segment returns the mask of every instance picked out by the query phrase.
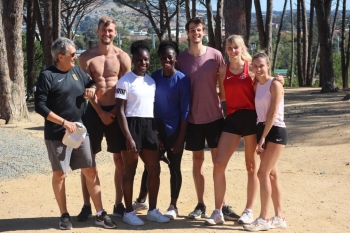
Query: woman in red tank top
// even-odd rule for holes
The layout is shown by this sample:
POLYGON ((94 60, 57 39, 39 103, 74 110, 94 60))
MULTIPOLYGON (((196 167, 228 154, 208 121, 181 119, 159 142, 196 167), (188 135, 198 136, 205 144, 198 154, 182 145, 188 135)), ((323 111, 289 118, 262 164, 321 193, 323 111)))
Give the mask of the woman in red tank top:
POLYGON ((214 225, 223 223, 224 221, 221 209, 225 194, 226 189, 225 170, 230 158, 237 148, 242 136, 244 140, 246 169, 248 174, 247 200, 245 209, 238 220, 239 223, 244 224, 250 223, 254 220, 252 210, 255 197, 257 193, 259 182, 257 176, 257 166, 256 162, 257 158, 256 149, 257 144, 256 129, 256 114, 254 102, 254 80, 250 72, 251 62, 251 57, 247 51, 243 38, 237 35, 232 35, 226 39, 226 52, 230 62, 224 65, 219 68, 220 82, 221 88, 225 90, 226 104, 227 109, 224 129, 221 135, 217 151, 217 156, 214 162, 213 177, 214 175, 215 209, 211 217, 205 221, 207 225, 214 225))

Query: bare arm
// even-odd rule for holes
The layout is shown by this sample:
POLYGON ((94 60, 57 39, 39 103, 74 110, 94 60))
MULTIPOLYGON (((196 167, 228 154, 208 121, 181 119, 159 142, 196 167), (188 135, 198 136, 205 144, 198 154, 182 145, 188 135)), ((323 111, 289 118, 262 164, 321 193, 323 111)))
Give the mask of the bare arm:
POLYGON ((271 99, 270 106, 267 114, 266 119, 264 130, 261 138, 258 144, 258 151, 264 151, 265 138, 271 129, 274 123, 279 106, 284 94, 284 90, 282 84, 279 82, 272 82, 270 87, 271 99))
POLYGON ((227 100, 226 99, 225 92, 223 83, 225 78, 226 72, 226 66, 225 64, 220 66, 218 72, 218 76, 217 81, 218 79, 219 93, 219 97, 221 101, 227 100))
POLYGON ((132 152, 137 153, 136 145, 131 135, 129 130, 128 125, 125 114, 125 110, 126 100, 118 98, 116 98, 116 113, 119 124, 122 131, 126 139, 126 149, 128 152, 132 152))

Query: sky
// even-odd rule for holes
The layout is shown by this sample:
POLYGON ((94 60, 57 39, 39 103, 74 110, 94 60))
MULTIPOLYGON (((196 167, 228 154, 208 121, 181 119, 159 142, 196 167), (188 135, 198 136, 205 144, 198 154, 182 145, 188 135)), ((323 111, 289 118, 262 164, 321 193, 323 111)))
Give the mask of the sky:
MULTIPOLYGON (((282 0, 274 0, 273 3, 273 10, 276 11, 281 11, 283 10, 284 2, 286 1, 282 0)), ((262 11, 266 11, 266 0, 260 0, 260 4, 262 9, 262 11)), ((306 0, 305 5, 306 5, 306 9, 310 9, 310 1, 312 0, 306 0)), ((213 10, 216 10, 216 0, 212 0, 212 4, 213 10)), ((297 0, 292 0, 293 4, 293 9, 296 9, 296 6, 297 0)), ((290 10, 290 3, 288 0, 287 6, 287 10, 290 10)), ((253 2, 252 11, 255 12, 254 0, 253 2)), ((333 1, 333 7, 331 8, 335 8, 336 1, 334 0, 333 1)), ((202 10, 204 10, 204 7, 202 6, 197 7, 202 10)), ((347 4, 347 9, 349 9, 349 4, 347 4)))

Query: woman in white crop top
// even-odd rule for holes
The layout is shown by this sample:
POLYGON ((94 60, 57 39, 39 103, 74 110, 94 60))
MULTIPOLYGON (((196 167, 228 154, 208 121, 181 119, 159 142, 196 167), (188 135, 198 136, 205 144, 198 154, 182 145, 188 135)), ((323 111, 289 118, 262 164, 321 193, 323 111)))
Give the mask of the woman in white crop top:
POLYGON ((146 218, 150 221, 162 223, 171 221, 159 212, 156 207, 159 188, 159 182, 160 168, 158 150, 158 141, 155 123, 153 113, 153 109, 156 86, 155 82, 146 72, 150 64, 150 51, 148 45, 143 41, 134 41, 131 46, 132 61, 134 70, 126 74, 117 82, 116 89, 116 96, 117 116, 119 124, 124 135, 122 148, 122 156, 124 164, 124 172, 122 184, 126 211, 123 217, 123 221, 130 225, 144 225, 144 222, 137 216, 132 206, 133 183, 139 156, 144 162, 148 172, 149 210, 146 218))
POLYGON ((260 156, 261 161, 258 173, 258 178, 260 182, 260 189, 261 209, 259 217, 250 225, 245 225, 243 229, 250 231, 260 231, 267 230, 271 228, 286 228, 287 226, 281 206, 281 191, 279 183, 277 168, 277 161, 281 154, 287 142, 287 132, 283 117, 284 117, 284 92, 283 85, 279 82, 272 82, 273 78, 267 73, 270 66, 269 58, 264 52, 259 52, 252 58, 252 65, 256 80, 254 88, 256 92, 255 99, 255 104, 257 115, 257 142, 258 140, 257 152, 260 156), (275 212, 275 216, 271 218, 268 217, 268 209, 270 198, 272 198, 275 212))

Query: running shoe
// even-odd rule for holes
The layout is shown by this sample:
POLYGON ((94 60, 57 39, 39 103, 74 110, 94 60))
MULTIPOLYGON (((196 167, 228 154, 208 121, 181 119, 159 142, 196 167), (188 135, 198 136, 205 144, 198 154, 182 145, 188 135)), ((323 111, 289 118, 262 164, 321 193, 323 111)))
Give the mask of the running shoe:
POLYGON ((126 213, 124 214, 123 218, 123 222, 127 223, 127 224, 135 226, 139 226, 144 225, 144 222, 136 215, 135 211, 130 211, 132 212, 126 213))
POLYGON ((285 219, 277 217, 278 216, 275 216, 271 218, 270 221, 270 228, 272 229, 277 228, 281 228, 283 229, 287 227, 287 225, 285 219))
POLYGON ((113 216, 119 217, 123 217, 124 214, 126 210, 123 204, 124 203, 119 203, 121 204, 114 205, 113 212, 113 216))
POLYGON ((170 219, 162 214, 160 213, 158 209, 153 209, 155 210, 148 211, 147 216, 147 220, 149 221, 161 223, 166 223, 170 221, 170 219))
POLYGON ((178 215, 178 209, 176 208, 172 205, 171 204, 167 210, 167 212, 163 215, 169 218, 170 220, 174 220, 178 215))
POLYGON ((72 224, 70 220, 70 216, 69 213, 65 213, 61 215, 59 224, 59 228, 62 230, 67 230, 72 229, 72 224))
POLYGON ((223 224, 225 222, 224 217, 222 212, 218 210, 214 210, 210 218, 209 218, 205 220, 205 224, 210 226, 219 224, 223 224))
POLYGON ((231 206, 227 205, 223 205, 222 210, 223 215, 225 220, 237 221, 240 217, 239 215, 238 215, 233 211, 231 206))
POLYGON ((109 229, 116 228, 116 223, 112 221, 110 217, 109 217, 105 211, 104 210, 100 216, 95 215, 97 216, 96 217, 95 224, 99 226, 103 226, 105 228, 109 229))
POLYGON ((136 211, 147 210, 149 207, 149 205, 147 200, 144 201, 146 202, 141 203, 143 202, 138 202, 137 199, 136 199, 132 206, 135 211, 138 212, 136 211))
POLYGON ((252 222, 253 220, 253 213, 251 209, 245 209, 242 214, 240 218, 238 219, 238 223, 241 224, 248 224, 252 222))
POLYGON ((270 229, 270 222, 265 220, 261 218, 259 218, 250 224, 244 225, 243 228, 248 231, 254 232, 261 231, 266 231, 270 229))
POLYGON ((189 213, 188 217, 194 219, 203 218, 207 218, 206 207, 204 204, 197 204, 197 205, 194 210, 190 213, 189 213))
POLYGON ((78 216, 77 217, 77 221, 84 222, 89 218, 93 217, 92 216, 92 213, 91 206, 89 206, 83 205, 82 209, 78 216))

